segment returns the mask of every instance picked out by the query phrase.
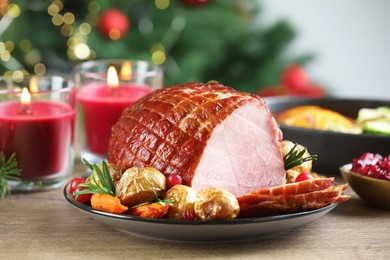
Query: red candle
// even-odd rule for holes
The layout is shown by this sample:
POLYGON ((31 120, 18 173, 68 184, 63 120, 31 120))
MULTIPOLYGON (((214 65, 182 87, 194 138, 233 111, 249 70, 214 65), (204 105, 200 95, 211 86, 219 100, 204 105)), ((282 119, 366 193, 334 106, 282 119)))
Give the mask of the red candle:
POLYGON ((136 101, 140 98, 152 92, 152 89, 147 86, 127 83, 128 84, 121 84, 115 87, 110 87, 106 84, 91 84, 83 87, 78 94, 78 100, 83 111, 86 143, 89 151, 98 154, 105 155, 107 151, 112 125, 116 123, 125 108, 136 101))
POLYGON ((51 176, 61 172, 69 160, 69 146, 71 142, 75 115, 75 111, 69 105, 53 101, 32 101, 27 108, 20 102, 12 101, 0 102, 0 149, 4 152, 7 157, 15 153, 19 168, 22 168, 21 177, 22 180, 32 180, 51 176))

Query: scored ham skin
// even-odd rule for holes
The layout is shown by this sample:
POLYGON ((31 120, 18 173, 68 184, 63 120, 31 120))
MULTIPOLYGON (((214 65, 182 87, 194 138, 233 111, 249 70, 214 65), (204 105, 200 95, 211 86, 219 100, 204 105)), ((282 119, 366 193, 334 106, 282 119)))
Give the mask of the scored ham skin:
POLYGON ((197 191, 206 187, 212 187, 225 188, 236 196, 243 195, 261 188, 282 185, 285 179, 284 166, 281 149, 282 133, 264 101, 256 95, 238 91, 220 84, 189 83, 181 85, 173 86, 157 90, 151 94, 144 97, 126 109, 117 123, 113 126, 108 151, 108 161, 123 168, 152 166, 167 175, 175 172, 181 176, 184 184, 192 187, 197 191))

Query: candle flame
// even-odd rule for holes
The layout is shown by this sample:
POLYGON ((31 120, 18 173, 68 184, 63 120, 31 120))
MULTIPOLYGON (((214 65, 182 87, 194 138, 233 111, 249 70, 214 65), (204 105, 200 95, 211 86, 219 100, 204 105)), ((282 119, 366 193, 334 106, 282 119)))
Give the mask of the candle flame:
POLYGON ((120 73, 121 78, 125 80, 127 80, 131 79, 132 74, 132 70, 131 63, 129 61, 125 61, 122 66, 120 73))
POLYGON ((118 75, 116 70, 114 66, 110 66, 108 69, 107 74, 107 82, 108 86, 113 88, 118 87, 119 83, 118 75))
POLYGON ((26 105, 30 105, 31 101, 31 97, 29 91, 25 86, 22 91, 21 98, 21 104, 26 105))

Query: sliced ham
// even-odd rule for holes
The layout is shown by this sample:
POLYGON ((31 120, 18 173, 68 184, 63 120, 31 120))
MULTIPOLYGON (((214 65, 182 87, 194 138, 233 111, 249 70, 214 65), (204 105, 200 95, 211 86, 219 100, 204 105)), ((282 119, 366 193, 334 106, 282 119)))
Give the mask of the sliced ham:
POLYGON ((206 187, 213 187, 224 188, 236 196, 240 196, 262 188, 283 185, 285 178, 284 165, 281 150, 282 133, 263 100, 258 96, 238 91, 220 84, 187 83, 158 90, 140 100, 126 109, 119 120, 113 127, 109 145, 108 158, 109 162, 125 168, 150 166, 156 168, 165 174, 177 173, 183 178, 183 184, 193 187, 197 191, 206 187))

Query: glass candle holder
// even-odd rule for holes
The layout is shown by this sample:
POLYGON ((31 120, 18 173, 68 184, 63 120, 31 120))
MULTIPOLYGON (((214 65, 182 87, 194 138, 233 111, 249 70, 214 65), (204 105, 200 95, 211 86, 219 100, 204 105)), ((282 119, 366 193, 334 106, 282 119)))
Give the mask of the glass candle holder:
POLYGON ((20 181, 9 181, 12 190, 36 190, 56 188, 62 186, 64 182, 68 180, 73 171, 74 161, 74 154, 73 145, 76 108, 76 90, 74 81, 60 76, 26 76, 20 81, 16 82, 8 78, 0 77, 0 149, 7 159, 14 154, 20 171, 20 181))
POLYGON ((75 67, 75 77, 78 90, 77 98, 79 119, 78 124, 78 140, 80 145, 79 150, 80 156, 93 163, 101 163, 102 160, 107 160, 107 151, 111 132, 111 128, 117 121, 125 108, 132 104, 142 97, 163 86, 163 73, 162 68, 149 62, 136 60, 97 60, 81 63, 75 67))

